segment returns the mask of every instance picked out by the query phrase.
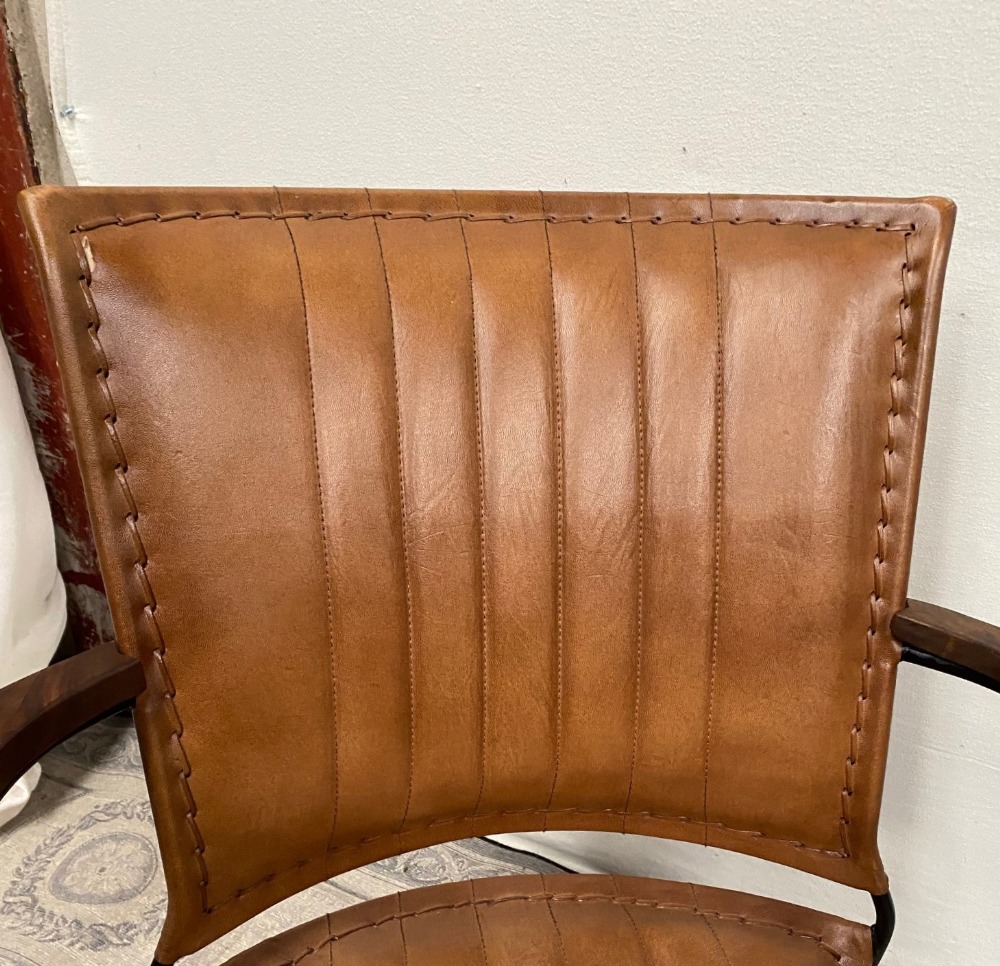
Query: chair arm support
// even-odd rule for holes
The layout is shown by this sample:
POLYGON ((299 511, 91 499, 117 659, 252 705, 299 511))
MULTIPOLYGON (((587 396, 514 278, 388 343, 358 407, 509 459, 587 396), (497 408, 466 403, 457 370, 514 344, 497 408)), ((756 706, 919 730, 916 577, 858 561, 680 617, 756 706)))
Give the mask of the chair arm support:
POLYGON ((893 636, 903 647, 902 659, 951 674, 1000 692, 1000 628, 936 605, 909 599, 906 606, 892 618, 891 627, 893 636))
POLYGON ((120 654, 112 644, 105 644, 52 665, 0 690, 0 799, 30 767, 55 746, 89 725, 130 706, 145 687, 144 673, 139 661, 120 654))

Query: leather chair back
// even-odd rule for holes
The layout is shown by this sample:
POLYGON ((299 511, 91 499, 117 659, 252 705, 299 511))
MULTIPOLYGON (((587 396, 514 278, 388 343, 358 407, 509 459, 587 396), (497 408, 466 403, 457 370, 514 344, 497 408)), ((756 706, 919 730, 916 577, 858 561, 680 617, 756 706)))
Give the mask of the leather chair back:
POLYGON ((342 870, 446 839, 516 830, 599 829, 684 839, 748 853, 878 893, 887 887, 876 838, 897 655, 887 622, 904 602, 940 294, 954 211, 949 202, 758 197, 300 190, 39 188, 23 204, 40 258, 120 649, 143 659, 149 684, 136 715, 170 891, 164 949, 187 954, 280 899, 342 870))

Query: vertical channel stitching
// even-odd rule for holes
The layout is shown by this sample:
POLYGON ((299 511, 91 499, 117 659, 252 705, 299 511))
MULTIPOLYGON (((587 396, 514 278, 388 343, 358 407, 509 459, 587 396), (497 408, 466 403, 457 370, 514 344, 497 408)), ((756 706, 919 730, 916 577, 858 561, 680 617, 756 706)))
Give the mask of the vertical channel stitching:
POLYGON ((552 904, 552 895, 546 883, 544 874, 541 875, 542 884, 542 888, 545 892, 544 902, 550 917, 557 941, 563 966, 570 966, 570 962, 566 950, 562 934, 556 918, 552 904))
MULTIPOLYGON (((632 911, 627 902, 618 902, 618 907, 625 913, 638 948, 643 966, 653 966, 646 943, 639 929, 632 911)), ((620 900, 623 896, 618 876, 612 873, 611 882, 615 892, 615 898, 620 900)))
MULTIPOLYGON (((552 318, 552 344, 553 360, 552 365, 556 455, 556 537, 557 571, 555 592, 556 618, 556 727, 553 777, 546 809, 551 810, 558 781, 561 761, 563 716, 564 572, 564 455, 561 368, 561 355, 555 294, 553 261, 548 221, 544 221, 544 226, 550 287, 552 318)), ((541 207, 544 212, 544 193, 539 192, 541 207)))
MULTIPOLYGON (((386 290, 392 351, 396 420, 397 452, 402 548, 407 618, 409 678, 409 775, 406 799, 397 834, 401 835, 407 821, 412 796, 414 780, 416 732, 416 712, 414 634, 413 610, 408 543, 408 528, 405 489, 404 456, 402 438, 402 418, 399 383, 399 369, 395 331, 395 319, 390 281, 378 221, 373 219, 382 272, 386 290)), ((370 192, 365 188, 369 206, 371 202, 370 192)))
POLYGON ((708 793, 717 665, 719 631, 721 532, 724 469, 723 444, 724 405, 723 398, 723 366, 724 340, 717 232, 712 197, 709 193, 708 200, 712 225, 712 243, 717 317, 716 336, 715 398, 715 465, 714 506, 714 535, 712 581, 712 614, 709 683, 705 732, 704 761, 704 804, 705 842, 707 846, 709 837, 708 793))
MULTIPOLYGON (((480 625, 481 683, 481 734, 479 790, 473 815, 479 814, 485 785, 487 754, 487 727, 489 694, 488 651, 487 554, 486 534, 484 449, 483 440, 481 379, 472 264, 464 220, 459 221, 468 271, 471 317, 470 324, 472 333, 477 462, 478 466, 479 534, 480 625)), ((457 192, 454 192, 456 207, 460 207, 457 192)))
POLYGON ((469 880, 470 893, 472 901, 471 905, 477 928, 480 945, 483 966, 489 966, 489 959, 487 951, 487 947, 479 911, 479 902, 476 896, 475 879, 469 880))
MULTIPOLYGON (((286 227, 296 267, 302 309, 311 421, 311 439, 313 450, 316 494, 320 524, 324 574, 326 627, 329 657, 329 666, 331 686, 331 709, 333 724, 332 746, 333 770, 333 808, 330 832, 327 843, 327 852, 333 847, 339 811, 339 732, 337 662, 335 654, 333 600, 327 521, 323 491, 316 403, 311 331, 301 263, 296 241, 289 220, 284 221, 286 227)), ((279 193, 278 200, 280 207, 281 201, 279 193)))
MULTIPOLYGON (((643 328, 639 289, 639 278, 634 223, 630 221, 629 225, 634 283, 636 353, 635 362, 637 439, 637 486, 638 508, 636 622, 634 703, 633 712, 633 729, 628 789, 622 822, 622 831, 625 832, 632 797, 638 749, 640 715, 644 625, 644 540, 646 497, 646 441, 645 426, 643 328)), ((627 194, 628 216, 632 216, 631 195, 627 194)))
POLYGON ((714 925, 713 925, 709 916, 701 914, 700 917, 710 932, 718 949, 722 955, 725 962, 726 966, 732 966, 730 958, 722 942, 714 925))
POLYGON ((699 902, 695 886, 691 883, 687 884, 692 898, 693 910, 703 922, 713 939, 725 962, 725 966, 732 966, 730 959, 726 951, 716 930, 711 922, 710 916, 699 911, 699 902))
MULTIPOLYGON (((408 966, 409 962, 409 954, 405 936, 405 933, 403 924, 404 916, 401 898, 401 892, 396 893, 398 915, 397 919, 401 946, 402 962, 402 966, 408 966)), ((330 942, 331 950, 334 944, 330 942)))

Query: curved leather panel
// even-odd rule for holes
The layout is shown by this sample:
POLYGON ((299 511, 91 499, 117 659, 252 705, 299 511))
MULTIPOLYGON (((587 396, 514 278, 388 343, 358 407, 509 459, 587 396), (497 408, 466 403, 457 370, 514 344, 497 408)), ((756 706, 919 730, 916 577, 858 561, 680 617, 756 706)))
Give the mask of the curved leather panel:
POLYGON ((39 188, 24 205, 40 256, 120 647, 142 658, 151 684, 136 713, 171 896, 160 959, 190 952, 287 895, 347 868, 440 840, 513 829, 606 829, 672 837, 736 849, 877 892, 886 888, 876 834, 896 660, 887 621, 904 600, 937 313, 954 209, 946 202, 715 197, 296 190, 39 188))
POLYGON ((525 876, 483 879, 409 891, 352 906, 274 937, 228 961, 226 966, 454 966, 608 966, 822 966, 870 966, 872 959, 869 927, 772 900, 698 886, 639 878, 583 875, 525 876))

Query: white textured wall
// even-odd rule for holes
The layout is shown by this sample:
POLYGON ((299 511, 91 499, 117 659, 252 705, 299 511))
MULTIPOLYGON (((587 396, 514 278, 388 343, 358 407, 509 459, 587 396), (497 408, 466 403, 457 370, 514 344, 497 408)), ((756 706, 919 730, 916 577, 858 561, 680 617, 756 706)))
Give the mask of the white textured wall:
MULTIPOLYGON (((48 0, 53 95, 76 178, 83 183, 247 183, 900 194, 942 193, 958 200, 960 213, 946 295, 912 583, 912 594, 1000 622, 1000 235, 1000 4, 983 0, 745 0, 726 4, 697 0, 424 2, 395 7, 381 0, 334 3, 281 0, 48 0)), ((901 673, 883 828, 884 850, 899 908, 899 931, 890 962, 911 966, 994 965, 1000 945, 1000 698, 907 666, 901 673)), ((867 903, 784 870, 766 871, 760 863, 640 840, 551 836, 591 865, 639 868, 802 898, 867 917, 867 903)))

